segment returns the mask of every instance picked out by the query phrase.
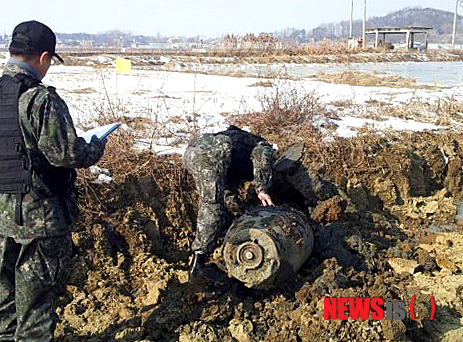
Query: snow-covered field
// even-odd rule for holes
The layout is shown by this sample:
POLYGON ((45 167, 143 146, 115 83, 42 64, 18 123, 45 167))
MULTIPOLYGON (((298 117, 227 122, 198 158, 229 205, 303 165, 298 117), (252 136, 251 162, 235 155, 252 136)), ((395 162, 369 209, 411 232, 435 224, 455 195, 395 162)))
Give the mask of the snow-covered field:
MULTIPOLYGON (((263 79, 248 77, 233 77, 155 70, 133 70, 130 75, 117 75, 112 67, 102 68, 60 65, 52 67, 43 82, 54 86, 67 103, 77 126, 89 127, 100 112, 113 112, 115 117, 122 115, 131 118, 145 118, 147 122, 166 123, 171 133, 184 131, 184 125, 194 121, 200 128, 202 132, 216 132, 226 127, 225 116, 231 114, 241 114, 262 109, 262 98, 274 92, 295 89, 300 93, 312 92, 337 113, 339 118, 325 119, 337 125, 336 134, 343 136, 352 136, 358 134, 357 129, 365 125, 376 130, 392 129, 397 130, 430 130, 446 128, 430 124, 429 118, 421 120, 417 117, 411 120, 394 117, 381 117, 376 120, 363 117, 361 113, 373 102, 392 104, 396 106, 411 102, 433 102, 441 99, 452 98, 458 101, 463 101, 463 85, 423 89, 407 88, 368 87, 332 84, 306 78, 278 79, 263 79), (349 109, 329 104, 343 102, 350 103, 349 109), (260 86, 271 81, 272 87, 260 86)), ((156 142, 158 152, 168 150, 172 139, 156 142)), ((147 142, 140 140, 141 145, 147 142)))

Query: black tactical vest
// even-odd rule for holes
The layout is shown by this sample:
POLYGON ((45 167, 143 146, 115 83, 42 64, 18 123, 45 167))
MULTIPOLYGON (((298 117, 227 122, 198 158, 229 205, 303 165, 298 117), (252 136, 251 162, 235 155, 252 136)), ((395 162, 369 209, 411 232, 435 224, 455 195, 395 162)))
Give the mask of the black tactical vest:
POLYGON ((232 140, 232 155, 231 157, 232 161, 227 173, 227 183, 238 183, 243 180, 252 180, 254 176, 253 173, 253 166, 251 158, 251 153, 258 143, 258 142, 265 139, 245 131, 231 124, 226 130, 215 134, 218 135, 226 135, 232 140))
POLYGON ((16 223, 22 224, 21 206, 22 196, 30 191, 31 181, 31 167, 28 156, 19 122, 18 101, 21 94, 31 87, 37 86, 40 82, 32 77, 24 75, 17 75, 15 78, 4 74, 0 79, 0 193, 12 194, 16 194, 18 197, 16 209, 16 223))
POLYGON ((26 149, 21 129, 19 123, 19 98, 26 90, 39 85, 40 81, 26 75, 20 74, 13 77, 5 75, 0 78, 0 193, 13 194, 17 195, 15 211, 15 220, 18 225, 23 225, 22 212, 22 197, 30 191, 34 197, 46 198, 52 196, 63 196, 78 195, 74 185, 76 178, 76 171, 71 168, 52 166, 40 150, 36 149, 26 149), (32 183, 32 174, 36 175, 32 183))

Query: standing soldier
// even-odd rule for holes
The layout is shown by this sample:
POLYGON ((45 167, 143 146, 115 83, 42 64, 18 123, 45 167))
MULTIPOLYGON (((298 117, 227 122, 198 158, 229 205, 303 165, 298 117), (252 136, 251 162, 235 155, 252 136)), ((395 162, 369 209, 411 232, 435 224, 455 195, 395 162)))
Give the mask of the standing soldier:
POLYGON ((215 247, 217 234, 226 222, 225 205, 228 201, 224 198, 235 192, 242 181, 254 179, 258 197, 264 206, 274 205, 268 193, 272 177, 273 149, 263 138, 249 133, 232 125, 227 130, 214 134, 205 134, 189 144, 184 157, 185 165, 193 176, 199 192, 199 206, 196 237, 193 243, 194 258, 190 271, 190 283, 204 278, 215 281, 220 280, 218 271, 205 265, 206 260, 215 247))
POLYGON ((103 154, 105 143, 94 137, 90 143, 77 136, 72 120, 65 102, 59 97, 54 88, 41 83, 54 59, 63 60, 55 52, 56 36, 46 25, 35 21, 20 23, 14 30, 9 50, 11 56, 0 79, 0 341, 25 341, 44 342, 52 341, 57 318, 54 309, 57 294, 65 284, 69 271, 72 248, 70 232, 77 210, 75 184, 76 173, 73 168, 88 167, 97 162, 103 154))

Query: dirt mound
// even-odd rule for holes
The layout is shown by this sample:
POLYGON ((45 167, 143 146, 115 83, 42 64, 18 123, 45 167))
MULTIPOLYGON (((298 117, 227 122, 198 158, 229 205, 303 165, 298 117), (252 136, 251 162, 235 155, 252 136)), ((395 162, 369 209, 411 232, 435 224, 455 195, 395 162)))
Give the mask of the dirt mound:
POLYGON ((285 288, 268 292, 250 290, 231 278, 224 290, 200 291, 187 283, 187 272, 196 216, 197 197, 191 177, 186 173, 178 157, 158 157, 145 152, 132 152, 120 159, 121 145, 131 141, 109 141, 107 158, 101 163, 114 178, 111 184, 93 184, 94 175, 87 171, 80 172, 79 182, 83 190, 81 218, 73 235, 76 251, 73 261, 71 281, 59 304, 58 311, 61 319, 57 331, 58 341, 329 341, 349 341, 408 340, 416 341, 457 340, 463 326, 462 235, 452 221, 457 211, 454 199, 462 197, 461 169, 463 154, 460 135, 417 133, 407 136, 369 136, 346 140, 339 139, 323 145, 309 134, 290 139, 285 136, 278 144, 283 147, 302 140, 306 147, 302 164, 313 174, 332 182, 343 194, 321 203, 314 211, 301 201, 301 207, 316 220, 314 253, 295 278, 290 280, 285 288), (409 302, 415 296, 415 321, 408 314, 405 320, 330 321, 323 318, 324 297, 378 297, 409 302), (430 295, 435 296, 437 307, 435 321, 430 321, 430 295), (455 230, 450 233, 440 233, 445 227, 455 230))
POLYGON ((346 201, 342 197, 338 196, 331 197, 332 198, 322 202, 315 207, 311 215, 312 220, 319 223, 324 222, 326 223, 329 222, 337 221, 341 219, 343 214, 346 207, 346 201))

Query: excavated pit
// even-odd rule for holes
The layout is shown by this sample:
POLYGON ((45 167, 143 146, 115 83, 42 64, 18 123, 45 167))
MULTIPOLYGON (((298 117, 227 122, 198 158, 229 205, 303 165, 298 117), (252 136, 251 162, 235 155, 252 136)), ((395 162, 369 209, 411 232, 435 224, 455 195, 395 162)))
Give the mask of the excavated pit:
MULTIPOLYGON (((76 251, 72 264, 72 275, 66 292, 61 298, 57 310, 61 320, 57 329, 58 341, 310 341, 376 341, 380 340, 455 341, 463 337, 463 234, 456 206, 462 198, 462 137, 458 135, 415 133, 405 137, 375 137, 336 141, 322 148, 307 141, 301 162, 310 175, 328 181, 341 191, 341 196, 322 201, 314 208, 302 196, 280 193, 279 200, 288 202, 314 220, 314 249, 311 257, 282 289, 263 291, 248 289, 238 281, 230 279, 226 289, 212 294, 187 284, 187 272, 196 217, 197 197, 192 179, 183 168, 179 157, 156 157, 147 153, 134 153, 123 163, 112 163, 107 158, 101 163, 113 174, 143 165, 137 172, 118 177, 109 185, 92 184, 86 171, 80 173, 80 185, 83 190, 81 216, 73 235, 76 251), (404 321, 327 321, 322 318, 324 297, 379 297, 410 302, 415 295, 415 321, 408 315, 404 321), (436 299, 437 309, 434 321, 430 321, 430 294, 436 299)), ((246 203, 256 203, 252 197, 246 203)))

